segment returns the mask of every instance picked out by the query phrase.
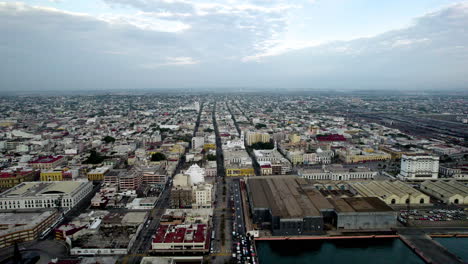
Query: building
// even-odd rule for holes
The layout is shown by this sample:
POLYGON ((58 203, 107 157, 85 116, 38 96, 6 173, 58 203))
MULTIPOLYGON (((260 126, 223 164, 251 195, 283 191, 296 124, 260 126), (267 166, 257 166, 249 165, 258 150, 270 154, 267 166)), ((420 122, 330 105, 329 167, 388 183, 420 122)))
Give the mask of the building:
POLYGON ((58 181, 53 182, 24 182, 0 194, 0 209, 7 210, 42 208, 56 207, 60 203, 62 207, 71 208, 75 206, 90 193, 92 192, 93 186, 91 182, 66 181, 58 181))
POLYGON ((144 184, 155 186, 162 186, 166 184, 168 177, 167 167, 163 164, 158 165, 154 166, 141 167, 138 169, 142 171, 142 180, 144 184))
POLYGON ((249 131, 246 134, 246 142, 248 146, 250 146, 254 144, 259 142, 266 143, 270 142, 270 134, 266 133, 262 133, 249 131))
POLYGON ((350 187, 356 191, 360 196, 365 197, 377 197, 389 205, 403 205, 407 204, 430 205, 430 197, 407 184, 400 181, 368 181, 366 182, 359 182, 351 183, 350 187))
POLYGON ((199 183, 193 186, 192 187, 192 208, 211 208, 212 206, 212 192, 213 186, 212 184, 204 183, 199 183))
POLYGON ((217 162, 215 161, 208 161, 206 166, 205 167, 205 175, 208 177, 216 177, 217 175, 217 162))
POLYGON ((209 226, 213 213, 213 209, 168 209, 161 218, 160 224, 153 238, 151 246, 151 251, 159 253, 182 253, 203 254, 208 252, 210 244, 211 234, 209 226))
POLYGON ((439 157, 427 155, 402 155, 401 162, 401 166, 400 173, 398 177, 405 180, 420 180, 437 179, 439 170, 439 157))
POLYGON ((268 163, 271 167, 271 174, 278 175, 282 175, 286 174, 291 171, 291 162, 285 158, 279 152, 275 147, 274 149, 270 149, 254 150, 254 154, 257 160, 260 165, 268 165, 268 163))
POLYGON ((88 180, 91 181, 103 181, 104 179, 104 175, 112 168, 109 166, 104 166, 91 170, 91 171, 87 173, 88 180))
POLYGON ((44 157, 40 157, 37 159, 31 162, 31 166, 35 169, 51 169, 55 168, 60 165, 64 163, 65 163, 65 158, 62 156, 46 156, 44 157))
POLYGON ((192 164, 184 173, 184 174, 189 175, 190 183, 190 184, 194 185, 195 184, 202 183, 206 180, 204 180, 205 176, 205 169, 200 167, 196 164, 192 164))
POLYGON ((447 204, 468 204, 468 187, 460 182, 454 180, 446 181, 438 180, 440 181, 430 181, 428 180, 421 183, 421 190, 441 200, 447 204))
POLYGON ((60 226, 59 230, 61 230, 65 240, 70 241, 70 254, 84 256, 107 255, 124 255, 128 254, 133 245, 138 235, 143 228, 145 222, 149 215, 149 212, 114 212, 110 213, 106 211, 93 211, 82 214, 74 219, 68 224, 77 229, 72 232, 67 232, 67 227, 60 226))
POLYGON ((11 188, 23 182, 28 181, 33 181, 36 179, 36 175, 37 175, 36 171, 30 170, 17 170, 15 171, 4 171, 0 172, 0 188, 11 188))
POLYGON ((17 243, 32 241, 39 238, 44 231, 50 228, 59 220, 60 215, 57 210, 34 211, 28 210, 26 211, 4 212, 0 214, 0 248, 3 248, 11 246, 17 243))
POLYGON ((397 226, 397 213, 385 203, 378 198, 374 197, 351 197, 349 198, 328 199, 334 207, 337 221, 337 230, 388 230, 397 226))
POLYGON ((439 177, 442 178, 452 178, 458 180, 464 180, 468 179, 468 164, 463 164, 465 165, 453 166, 439 166, 439 177))
POLYGON ((354 168, 345 168, 341 165, 335 164, 336 165, 324 166, 320 169, 298 169, 298 175, 302 178, 313 180, 331 180, 336 181, 349 180, 353 180, 372 179, 379 173, 375 171, 371 171, 368 167, 354 168))
POLYGON ((72 173, 67 169, 59 168, 55 168, 57 169, 41 170, 40 175, 40 181, 55 181, 72 180, 72 173))
POLYGON ((274 235, 295 235, 318 234, 322 233, 324 228, 324 216, 333 209, 329 201, 320 194, 307 180, 298 178, 287 178, 279 177, 269 179, 249 178, 247 181, 247 189, 251 214, 253 219, 253 223, 262 228, 270 229, 274 235))
POLYGON ((337 153, 341 160, 347 163, 363 163, 367 162, 380 161, 389 160, 393 157, 384 151, 376 150, 369 148, 359 149, 361 148, 346 148, 348 149, 337 150, 337 153))
POLYGON ((241 177, 255 176, 255 172, 253 167, 251 166, 230 165, 229 165, 227 166, 225 166, 226 170, 226 176, 241 177))
POLYGON ((203 137, 193 137, 192 140, 192 149, 196 149, 203 148, 203 147, 205 143, 205 138, 203 137))
POLYGON ((157 230, 154 238, 152 242, 152 250, 156 252, 195 252, 204 253, 209 251, 209 246, 210 236, 207 224, 193 224, 191 225, 160 225, 157 230))

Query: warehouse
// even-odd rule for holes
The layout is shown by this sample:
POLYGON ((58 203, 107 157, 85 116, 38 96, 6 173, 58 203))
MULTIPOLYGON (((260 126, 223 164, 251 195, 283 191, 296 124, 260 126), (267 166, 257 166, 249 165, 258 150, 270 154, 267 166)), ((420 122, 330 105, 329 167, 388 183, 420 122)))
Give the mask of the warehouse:
POLYGON ((447 182, 445 181, 430 181, 428 180, 421 183, 421 190, 441 200, 447 204, 468 204, 468 187, 457 181, 453 180, 447 182))
POLYGON ((337 229, 352 230, 386 230, 396 226, 397 222, 397 213, 384 202, 376 197, 354 197, 350 198, 328 199, 333 204, 337 218, 336 225, 337 229))
POLYGON ((247 187, 249 198, 250 207, 254 223, 260 225, 265 228, 270 228, 274 235, 291 235, 314 234, 322 233, 324 225, 324 217, 333 212, 333 208, 329 201, 320 194, 306 179, 282 178, 258 179, 252 178, 247 181, 247 187))
POLYGON ((93 187, 91 182, 65 181, 52 181, 50 182, 24 182, 0 194, 0 209, 7 210, 27 209, 56 207, 59 203, 63 207, 73 208, 77 204, 91 192, 93 187))
POLYGON ((430 197, 427 195, 400 181, 369 181, 367 182, 361 182, 351 183, 350 185, 360 196, 365 197, 378 197, 387 204, 392 205, 404 205, 409 203, 411 204, 426 205, 430 205, 430 197))
MULTIPOLYGON (((300 178, 271 178, 265 179, 251 178, 246 181, 251 213, 254 223, 263 229, 271 229, 273 235, 296 235, 319 234, 323 232, 325 223, 344 230, 386 230, 396 226, 397 213, 384 202, 377 197, 345 197, 348 195, 328 195, 328 200, 320 191, 327 190, 309 180, 300 178)), ((354 194, 339 187, 339 191, 346 191, 350 196, 354 194)))

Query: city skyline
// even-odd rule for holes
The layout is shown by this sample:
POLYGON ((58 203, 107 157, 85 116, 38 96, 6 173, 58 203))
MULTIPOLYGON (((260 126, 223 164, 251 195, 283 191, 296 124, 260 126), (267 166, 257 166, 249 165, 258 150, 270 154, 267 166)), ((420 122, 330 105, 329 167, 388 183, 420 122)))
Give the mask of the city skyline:
POLYGON ((0 33, 4 36, 0 42, 0 56, 3 60, 0 69, 0 92, 56 90, 68 91, 122 89, 143 89, 208 88, 228 92, 241 87, 252 87, 262 89, 366 89, 435 90, 466 89, 468 61, 468 1, 421 1, 382 3, 367 1, 222 1, 215 2, 191 1, 38 1, 0 2, 0 33))

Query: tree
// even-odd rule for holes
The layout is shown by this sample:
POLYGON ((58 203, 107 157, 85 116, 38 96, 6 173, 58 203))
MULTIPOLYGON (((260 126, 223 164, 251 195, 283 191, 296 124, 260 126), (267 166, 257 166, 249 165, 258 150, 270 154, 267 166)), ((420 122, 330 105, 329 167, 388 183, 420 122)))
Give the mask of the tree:
POLYGON ((104 162, 105 157, 102 156, 94 150, 91 150, 90 156, 82 163, 87 164, 97 164, 102 163, 103 160, 104 162))
POLYGON ((103 140, 106 144, 110 143, 114 143, 115 142, 115 138, 114 138, 110 136, 105 136, 103 139, 103 140))
POLYGON ((159 161, 166 160, 166 156, 162 153, 158 152, 154 154, 151 157, 151 161, 159 161))
POLYGON ((257 123, 256 125, 255 123, 255 128, 258 129, 264 128, 267 127, 266 125, 261 123, 257 123))
POLYGON ((251 145, 252 148, 257 150, 260 149, 273 149, 274 147, 274 143, 272 142, 268 142, 266 143, 262 142, 258 142, 251 145))
POLYGON ((210 161, 216 161, 216 155, 210 154, 207 155, 207 160, 210 161))

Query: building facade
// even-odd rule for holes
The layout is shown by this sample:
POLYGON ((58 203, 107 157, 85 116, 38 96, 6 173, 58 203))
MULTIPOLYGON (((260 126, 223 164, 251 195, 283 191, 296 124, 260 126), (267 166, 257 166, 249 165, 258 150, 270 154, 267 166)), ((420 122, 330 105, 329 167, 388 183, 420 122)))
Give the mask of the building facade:
POLYGON ((437 179, 439 171, 439 157, 426 155, 402 155, 401 162, 401 167, 400 174, 397 176, 405 180, 420 180, 437 179))

